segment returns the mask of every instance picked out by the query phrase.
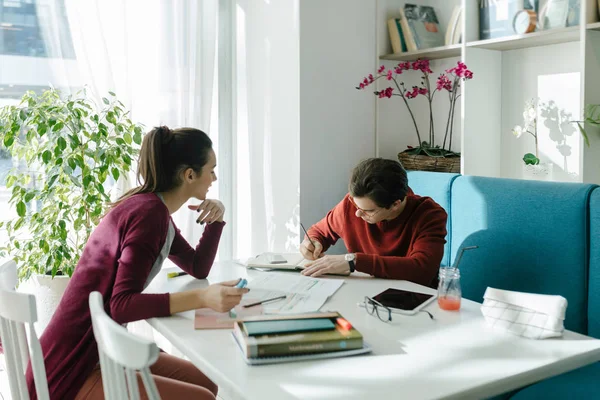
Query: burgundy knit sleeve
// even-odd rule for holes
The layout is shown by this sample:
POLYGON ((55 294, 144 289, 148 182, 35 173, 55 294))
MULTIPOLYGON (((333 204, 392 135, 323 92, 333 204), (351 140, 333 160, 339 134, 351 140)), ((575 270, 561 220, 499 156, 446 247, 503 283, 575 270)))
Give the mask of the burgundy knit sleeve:
POLYGON ((199 242, 195 250, 193 249, 181 234, 179 229, 176 228, 176 234, 170 250, 169 259, 183 270, 198 279, 203 279, 207 277, 214 262, 223 228, 226 222, 214 222, 207 225, 199 242))
POLYGON ((169 220, 168 210, 162 204, 158 203, 141 210, 137 209, 127 216, 122 217, 123 224, 120 228, 123 233, 123 237, 117 271, 110 302, 111 317, 120 324, 149 318, 166 316, 170 315, 170 297, 169 293, 159 294, 142 294, 145 283, 154 263, 158 257, 166 239, 169 220))

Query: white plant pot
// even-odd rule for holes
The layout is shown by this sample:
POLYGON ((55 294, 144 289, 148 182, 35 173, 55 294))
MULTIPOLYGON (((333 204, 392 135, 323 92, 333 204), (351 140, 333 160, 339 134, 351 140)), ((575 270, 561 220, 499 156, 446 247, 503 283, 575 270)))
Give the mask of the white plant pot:
POLYGON ((36 301, 38 321, 35 325, 36 332, 39 338, 50 321, 59 304, 65 290, 70 280, 69 276, 56 276, 53 278, 48 275, 37 275, 32 275, 30 279, 19 284, 18 291, 35 295, 36 301))
POLYGON ((553 181, 553 163, 541 163, 537 165, 529 165, 523 164, 523 177, 528 180, 553 181))

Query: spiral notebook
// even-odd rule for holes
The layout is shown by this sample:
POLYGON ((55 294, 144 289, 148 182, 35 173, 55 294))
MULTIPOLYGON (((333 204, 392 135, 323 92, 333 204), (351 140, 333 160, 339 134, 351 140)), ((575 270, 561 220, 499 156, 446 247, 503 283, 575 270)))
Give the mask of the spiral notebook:
POLYGON ((249 365, 260 365, 291 362, 296 361, 305 361, 322 359, 335 358, 365 354, 372 352, 372 348, 367 343, 363 342, 363 347, 359 349, 346 350, 323 353, 301 354, 283 356, 279 356, 255 358, 247 358, 242 351, 239 342, 232 331, 232 338, 240 350, 240 353, 245 362, 249 365))

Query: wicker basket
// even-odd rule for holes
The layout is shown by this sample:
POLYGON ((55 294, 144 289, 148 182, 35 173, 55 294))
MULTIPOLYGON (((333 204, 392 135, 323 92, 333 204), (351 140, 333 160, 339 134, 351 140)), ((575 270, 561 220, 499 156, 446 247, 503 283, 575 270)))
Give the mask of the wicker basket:
POLYGON ((460 165, 461 157, 433 157, 422 155, 413 155, 403 152, 398 154, 398 158, 406 170, 434 171, 435 172, 445 172, 460 173, 460 165))

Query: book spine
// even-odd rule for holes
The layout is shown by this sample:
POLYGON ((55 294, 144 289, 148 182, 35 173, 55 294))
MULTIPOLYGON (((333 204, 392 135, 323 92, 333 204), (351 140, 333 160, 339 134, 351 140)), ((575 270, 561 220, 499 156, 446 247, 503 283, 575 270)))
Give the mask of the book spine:
POLYGON ((402 52, 407 52, 407 47, 405 39, 403 33, 402 34, 401 19, 399 18, 395 18, 394 20, 398 31, 401 43, 402 52))
POLYGON ((362 338, 347 339, 326 341, 309 341, 293 343, 277 343, 265 345, 249 345, 249 353, 248 357, 255 358, 278 356, 284 356, 300 354, 320 353, 356 349, 362 348, 363 344, 362 338))

